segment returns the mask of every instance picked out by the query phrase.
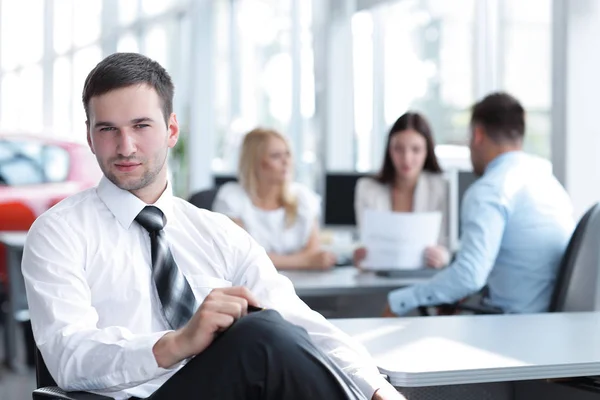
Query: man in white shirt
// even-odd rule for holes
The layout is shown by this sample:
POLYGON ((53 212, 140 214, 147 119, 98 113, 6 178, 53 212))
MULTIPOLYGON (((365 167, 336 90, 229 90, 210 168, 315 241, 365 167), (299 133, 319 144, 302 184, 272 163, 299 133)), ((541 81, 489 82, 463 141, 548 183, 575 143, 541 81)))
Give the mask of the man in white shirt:
POLYGON ((28 234, 22 262, 35 340, 53 377, 62 389, 91 391, 116 398, 185 399, 238 399, 348 398, 397 399, 403 398, 381 376, 365 350, 310 309, 295 294, 290 281, 277 273, 264 250, 244 231, 224 216, 199 209, 172 195, 167 178, 166 154, 178 141, 179 127, 172 109, 173 86, 169 75, 159 64, 139 54, 116 53, 103 60, 87 76, 83 92, 88 142, 105 176, 97 187, 70 197, 39 217, 28 234), (248 313, 259 306, 268 310, 248 313))

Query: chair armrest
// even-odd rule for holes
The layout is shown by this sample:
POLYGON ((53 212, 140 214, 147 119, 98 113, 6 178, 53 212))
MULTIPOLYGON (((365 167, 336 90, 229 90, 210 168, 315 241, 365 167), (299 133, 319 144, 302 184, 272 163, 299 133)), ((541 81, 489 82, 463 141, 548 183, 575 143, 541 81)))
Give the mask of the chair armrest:
POLYGON ((452 304, 444 304, 436 306, 439 309, 445 311, 440 314, 431 314, 427 307, 422 306, 418 307, 418 311, 420 316, 447 315, 453 315, 464 311, 471 312, 478 315, 491 315, 504 314, 504 312, 500 309, 483 305, 474 305, 459 303, 452 304))
POLYGON ((113 400, 109 397, 91 393, 78 391, 76 392, 66 392, 58 387, 46 387, 44 388, 40 388, 33 391, 33 400, 39 400, 51 398, 51 399, 66 400, 99 400, 106 399, 113 400))
POLYGON ((462 311, 467 311, 472 312, 476 314, 504 314, 504 312, 500 309, 493 307, 482 305, 472 305, 460 303, 457 303, 453 305, 457 310, 462 311))

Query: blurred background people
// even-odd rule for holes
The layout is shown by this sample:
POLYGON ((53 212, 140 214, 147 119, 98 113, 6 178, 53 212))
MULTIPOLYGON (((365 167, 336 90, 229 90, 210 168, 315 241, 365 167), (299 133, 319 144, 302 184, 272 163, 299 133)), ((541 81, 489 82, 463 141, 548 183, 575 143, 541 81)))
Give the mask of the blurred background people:
POLYGON ((220 188, 213 205, 213 211, 225 214, 249 232, 256 241, 265 248, 277 269, 328 269, 336 263, 336 255, 320 249, 319 231, 320 197, 306 186, 292 181, 292 158, 289 144, 283 135, 274 130, 258 128, 248 133, 243 141, 238 169, 239 182, 229 182, 220 188))
POLYGON ((505 313, 531 313, 548 311, 559 265, 574 226, 571 201, 565 190, 553 175, 549 163, 522 151, 525 132, 525 112, 519 101, 507 93, 492 93, 474 105, 471 118, 470 150, 473 170, 480 177, 466 192, 461 212, 462 235, 460 249, 453 264, 427 282, 391 292, 387 297, 392 314, 401 315, 417 307, 453 303, 478 292, 486 286, 488 290, 482 302, 505 313))

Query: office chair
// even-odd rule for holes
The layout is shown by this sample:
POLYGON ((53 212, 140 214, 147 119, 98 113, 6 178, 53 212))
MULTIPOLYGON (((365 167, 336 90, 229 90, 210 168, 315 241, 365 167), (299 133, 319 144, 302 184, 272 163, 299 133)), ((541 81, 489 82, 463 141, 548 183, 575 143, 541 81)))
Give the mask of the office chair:
POLYGON ((600 307, 598 282, 600 266, 600 248, 598 244, 600 240, 600 203, 595 203, 584 215, 580 220, 570 240, 561 262, 558 273, 557 279, 550 306, 549 311, 555 312, 597 311, 600 307))
POLYGON ((218 188, 209 189, 200 191, 192 195, 188 201, 192 204, 199 208, 203 208, 212 211, 212 207, 218 191, 218 188))
MULTIPOLYGON (((600 203, 595 203, 584 215, 579 221, 575 230, 570 239, 558 269, 557 277, 548 312, 597 311, 600 307, 600 292, 598 283, 600 268, 600 248, 598 244, 600 240, 600 203)), ((442 305, 441 308, 455 312, 471 312, 477 314, 503 314, 502 310, 486 306, 461 303, 457 303, 449 305, 442 305)), ((419 311, 422 316, 430 315, 426 307, 419 307, 419 311)))
POLYGON ((36 366, 36 380, 38 389, 34 390, 32 394, 32 400, 39 400, 52 399, 63 400, 94 400, 111 399, 113 398, 86 392, 66 392, 58 387, 48 370, 44 362, 40 351, 36 348, 35 360, 36 366))

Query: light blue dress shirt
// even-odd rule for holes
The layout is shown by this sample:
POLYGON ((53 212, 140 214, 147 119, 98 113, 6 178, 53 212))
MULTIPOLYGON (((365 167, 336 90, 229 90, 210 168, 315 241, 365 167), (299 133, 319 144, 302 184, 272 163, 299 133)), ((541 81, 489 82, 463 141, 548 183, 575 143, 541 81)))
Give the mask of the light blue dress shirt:
POLYGON ((464 197, 461 212, 462 233, 461 238, 461 247, 454 262, 425 283, 391 292, 388 297, 391 310, 396 314, 403 314, 419 306, 424 306, 453 303, 480 290, 487 284, 489 292, 486 304, 500 308, 506 313, 530 313, 547 311, 550 302, 559 264, 574 227, 571 202, 566 192, 552 174, 550 164, 544 160, 518 151, 505 153, 499 156, 488 165, 483 176, 470 187, 464 197))

